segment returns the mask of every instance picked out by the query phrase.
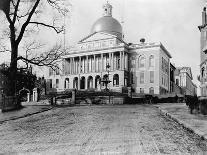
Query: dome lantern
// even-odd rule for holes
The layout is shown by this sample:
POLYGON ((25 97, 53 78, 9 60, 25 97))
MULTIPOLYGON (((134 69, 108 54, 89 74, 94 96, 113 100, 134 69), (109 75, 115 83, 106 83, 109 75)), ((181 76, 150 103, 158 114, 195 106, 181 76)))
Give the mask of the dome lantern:
POLYGON ((104 6, 103 4, 104 13, 103 11, 103 16, 112 16, 112 5, 109 4, 107 0, 107 2, 104 6))
POLYGON ((102 32, 115 35, 121 39, 122 39, 122 27, 120 23, 116 19, 112 17, 112 4, 111 6, 108 2, 104 5, 103 6, 104 11, 103 13, 103 17, 99 18, 93 25, 91 31, 91 33, 100 32, 102 32))

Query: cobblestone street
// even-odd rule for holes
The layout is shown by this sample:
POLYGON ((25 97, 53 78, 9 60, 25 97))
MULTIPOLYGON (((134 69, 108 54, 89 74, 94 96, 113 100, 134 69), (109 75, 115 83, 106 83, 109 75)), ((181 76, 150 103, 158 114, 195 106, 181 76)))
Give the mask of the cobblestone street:
POLYGON ((108 106, 89 106, 73 107, 57 108, 27 117, 10 121, 0 124, 0 153, 17 154, 64 154, 90 154, 88 155, 107 154, 115 155, 122 154, 200 154, 207 153, 207 142, 201 139, 197 136, 185 130, 180 126, 172 121, 163 117, 156 108, 150 105, 120 105, 108 106))

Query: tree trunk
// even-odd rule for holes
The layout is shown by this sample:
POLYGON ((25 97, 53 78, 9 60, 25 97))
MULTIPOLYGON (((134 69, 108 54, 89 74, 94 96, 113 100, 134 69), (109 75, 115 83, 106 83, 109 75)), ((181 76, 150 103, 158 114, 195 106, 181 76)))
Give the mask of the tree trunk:
POLYGON ((17 86, 16 88, 17 82, 17 62, 18 50, 18 46, 16 42, 15 43, 14 38, 12 41, 12 38, 15 36, 11 37, 11 57, 10 70, 10 75, 9 75, 11 83, 11 92, 10 90, 9 95, 14 96, 16 96, 17 90, 16 91, 17 86))
POLYGON ((18 51, 17 47, 13 47, 15 48, 12 48, 11 54, 11 58, 10 71, 10 79, 11 83, 10 87, 11 85, 11 90, 9 94, 9 95, 14 96, 15 96, 17 92, 16 93, 17 78, 17 55, 18 51))
POLYGON ((15 27, 13 23, 10 23, 10 27, 9 25, 10 31, 10 36, 11 52, 11 59, 10 66, 9 79, 11 83, 10 84, 10 90, 8 94, 8 95, 15 96, 16 96, 16 89, 17 73, 17 64, 18 48, 18 44, 16 40, 15 29, 15 27))

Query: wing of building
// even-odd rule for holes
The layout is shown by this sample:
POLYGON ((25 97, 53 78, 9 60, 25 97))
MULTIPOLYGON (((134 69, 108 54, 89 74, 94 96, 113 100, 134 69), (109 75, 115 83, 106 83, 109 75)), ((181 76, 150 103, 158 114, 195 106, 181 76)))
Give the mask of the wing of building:
POLYGON ((202 25, 198 26, 199 29, 201 33, 200 38, 200 75, 198 79, 200 81, 201 95, 202 96, 207 96, 207 20, 206 9, 204 6, 202 13, 202 25))
POLYGON ((177 67, 175 71, 175 84, 181 87, 182 89, 182 90, 181 94, 190 95, 192 96, 197 95, 197 86, 192 82, 193 78, 192 74, 191 69, 190 67, 177 67))
POLYGON ((61 71, 55 71, 50 70, 46 76, 47 80, 50 84, 50 88, 56 88, 58 92, 67 89, 79 89, 83 90, 88 89, 93 89, 98 90, 105 89, 104 83, 104 79, 109 79, 110 82, 108 86, 110 90, 120 92, 125 88, 130 87, 137 93, 165 94, 169 92, 170 88, 170 61, 171 55, 161 43, 145 43, 144 38, 138 43, 126 43, 123 39, 122 25, 116 19, 112 17, 112 6, 107 2, 103 7, 103 16, 94 23, 92 27, 89 35, 80 40, 74 48, 69 50, 66 54, 62 56, 61 63, 61 71))

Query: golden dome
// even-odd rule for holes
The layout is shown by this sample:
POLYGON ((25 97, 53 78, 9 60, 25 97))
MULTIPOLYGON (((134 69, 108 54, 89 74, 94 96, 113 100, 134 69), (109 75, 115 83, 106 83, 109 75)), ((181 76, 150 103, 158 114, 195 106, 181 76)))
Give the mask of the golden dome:
POLYGON ((103 32, 115 35, 121 38, 122 38, 122 27, 120 23, 114 18, 112 16, 112 6, 107 2, 108 3, 103 6, 104 11, 103 13, 103 17, 99 18, 93 25, 91 31, 91 33, 99 32, 103 32))
POLYGON ((114 18, 110 16, 106 16, 99 18, 93 25, 91 31, 91 33, 98 32, 105 32, 107 33, 116 35, 121 36, 122 34, 122 27, 120 23, 114 18))

